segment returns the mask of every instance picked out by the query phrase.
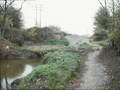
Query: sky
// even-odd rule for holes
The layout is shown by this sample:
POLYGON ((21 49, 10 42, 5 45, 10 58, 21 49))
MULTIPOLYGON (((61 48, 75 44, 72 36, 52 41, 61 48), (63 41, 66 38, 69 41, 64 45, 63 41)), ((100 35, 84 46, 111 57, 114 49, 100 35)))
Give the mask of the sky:
POLYGON ((23 7, 21 11, 23 13, 23 17, 24 23, 25 28, 28 28, 36 25, 36 4, 37 6, 37 26, 40 26, 40 20, 41 22, 41 27, 49 26, 52 25, 60 27, 62 31, 65 31, 69 33, 81 35, 92 35, 93 33, 94 27, 93 23, 94 21, 94 17, 96 13, 100 6, 98 0, 29 0, 23 4, 23 7), (40 18, 40 4, 41 6, 41 21, 40 18))

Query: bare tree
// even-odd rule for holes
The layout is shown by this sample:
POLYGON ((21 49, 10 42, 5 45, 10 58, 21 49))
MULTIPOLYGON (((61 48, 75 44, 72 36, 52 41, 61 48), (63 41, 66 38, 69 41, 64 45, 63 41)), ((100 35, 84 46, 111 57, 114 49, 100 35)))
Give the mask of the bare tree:
POLYGON ((14 12, 7 13, 8 8, 11 6, 12 6, 12 5, 15 1, 19 1, 17 0, 2 0, 4 1, 0 1, 0 12, 2 15, 3 16, 2 25, 0 29, 0 36, 3 37, 4 37, 5 27, 5 23, 7 22, 5 22, 7 15, 14 14, 12 13, 19 12, 22 8, 23 4, 26 0, 22 0, 24 1, 22 2, 20 8, 16 11, 12 11, 14 12))

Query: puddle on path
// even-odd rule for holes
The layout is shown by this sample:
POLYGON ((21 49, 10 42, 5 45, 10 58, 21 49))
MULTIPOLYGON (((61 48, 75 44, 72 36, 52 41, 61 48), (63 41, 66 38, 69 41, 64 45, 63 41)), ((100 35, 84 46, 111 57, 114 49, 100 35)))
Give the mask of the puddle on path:
POLYGON ((97 57, 99 53, 99 51, 96 51, 92 52, 88 54, 88 58, 85 62, 85 70, 81 78, 81 80, 80 87, 76 89, 86 89, 84 90, 89 89, 104 89, 105 84, 108 78, 107 73, 105 73, 106 69, 102 64, 97 61, 97 57))

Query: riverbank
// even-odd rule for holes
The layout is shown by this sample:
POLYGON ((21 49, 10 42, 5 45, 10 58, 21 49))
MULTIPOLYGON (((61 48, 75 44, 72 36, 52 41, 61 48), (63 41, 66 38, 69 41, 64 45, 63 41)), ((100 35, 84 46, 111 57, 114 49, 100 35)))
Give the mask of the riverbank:
MULTIPOLYGON (((56 50, 51 52, 48 52, 44 55, 43 60, 43 65, 40 65, 35 68, 30 74, 22 79, 14 81, 12 84, 12 88, 14 89, 18 88, 16 89, 65 89, 68 82, 76 73, 80 67, 80 63, 83 58, 85 57, 86 53, 90 51, 91 50, 91 46, 89 44, 85 43, 81 43, 81 45, 79 44, 77 48, 72 45, 68 46, 57 46, 60 47, 56 50)), ((78 44, 78 41, 81 41, 79 40, 76 41, 75 45, 78 44)))
POLYGON ((50 52, 46 54, 45 55, 43 59, 43 63, 45 64, 37 66, 32 72, 21 80, 18 84, 14 84, 14 88, 11 89, 17 89, 15 88, 20 89, 63 89, 65 88, 65 84, 75 75, 76 70, 78 70, 80 61, 82 57, 83 57, 85 53, 81 53, 81 54, 75 52, 67 53, 69 52, 64 52, 60 50, 61 51, 54 52, 50 52), (16 86, 18 87, 15 87, 16 86))
POLYGON ((45 44, 36 44, 28 45, 18 46, 18 45, 11 42, 10 41, 0 37, 0 44, 1 42, 0 47, 0 58, 3 59, 9 59, 14 58, 12 59, 16 58, 20 59, 21 57, 21 59, 30 58, 41 58, 45 53, 53 51, 58 49, 60 45, 67 45, 69 44, 67 40, 65 39, 51 39, 51 42, 50 40, 43 43, 48 43, 44 45, 45 44), (9 49, 8 51, 6 47, 10 48, 9 49), (59 45, 54 45, 57 44, 59 45))
POLYGON ((35 53, 31 51, 26 51, 28 50, 23 49, 23 47, 19 47, 18 45, 11 42, 10 41, 0 37, 0 58, 3 59, 9 59, 14 58, 12 59, 19 58, 17 59, 24 58, 37 58, 41 55, 35 53), (7 46, 8 48, 9 49, 6 48, 7 46))

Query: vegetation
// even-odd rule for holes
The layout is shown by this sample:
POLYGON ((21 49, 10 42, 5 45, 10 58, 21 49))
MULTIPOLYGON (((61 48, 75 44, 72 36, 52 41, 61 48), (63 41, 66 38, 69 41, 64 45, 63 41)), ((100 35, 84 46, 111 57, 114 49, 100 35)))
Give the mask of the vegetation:
POLYGON ((17 9, 12 6, 11 6, 7 9, 6 14, 7 12, 10 18, 11 20, 12 18, 12 24, 9 26, 16 28, 21 28, 23 25, 22 17, 22 13, 17 9), (10 14, 11 12, 12 14, 10 14), (17 12, 16 13, 16 11, 17 11, 17 12), (13 13, 13 12, 14 12, 15 13, 13 13))
MULTIPOLYGON (((75 75, 77 74, 75 73, 78 69, 80 64, 81 59, 82 59, 86 52, 79 53, 77 52, 68 52, 68 50, 73 50, 72 47, 67 47, 64 45, 59 45, 59 48, 57 50, 51 49, 53 50, 48 51, 44 54, 43 61, 42 60, 43 65, 39 65, 28 75, 23 78, 22 79, 18 85, 13 85, 18 89, 52 89, 50 90, 55 89, 65 89, 65 84, 75 75)), ((91 46, 89 44, 85 43, 84 42, 81 46, 85 47, 87 50, 87 48, 91 48, 91 46)), ((33 51, 27 46, 23 46, 21 49, 22 51, 26 50, 30 51, 29 50, 33 51)))
POLYGON ((79 45, 87 49, 91 49, 92 47, 93 46, 89 44, 85 42, 85 43, 79 45))
POLYGON ((42 44, 49 45, 63 45, 68 46, 69 44, 69 43, 66 38, 63 38, 59 39, 55 38, 53 39, 49 39, 44 41, 42 44))
POLYGON ((100 7, 100 8, 96 14, 95 18, 95 22, 94 23, 96 27, 95 26, 95 31, 93 32, 95 32, 93 36, 93 38, 96 42, 97 41, 108 39, 109 42, 111 46, 113 46, 117 47, 119 52, 120 52, 120 26, 119 28, 120 24, 120 20, 119 22, 120 18, 120 4, 119 0, 115 0, 107 1, 105 0, 105 4, 104 5, 99 1, 102 7, 100 7))
POLYGON ((27 0, 25 0, 21 3, 21 7, 18 9, 13 8, 12 5, 15 1, 16 0, 4 0, 0 2, 1 3, 0 8, 0 20, 1 18, 0 22, 1 20, 0 24, 1 22, 0 32, 0 36, 3 37, 4 37, 5 28, 9 26, 7 25, 11 25, 8 27, 13 26, 19 28, 21 25, 20 26, 21 22, 21 16, 19 12, 22 8, 23 3, 26 1, 27 0), (11 20, 12 18, 12 22, 11 20))
POLYGON ((23 78, 19 86, 18 85, 18 89, 30 89, 31 87, 35 89, 65 89, 65 86, 64 86, 66 82, 70 80, 71 77, 75 75, 75 71, 78 69, 80 60, 80 57, 84 56, 83 55, 76 53, 57 52, 50 52, 46 54, 45 55, 43 59, 43 60, 47 61, 45 65, 40 65, 35 68, 29 75, 23 78))
POLYGON ((108 46, 109 44, 107 38, 106 40, 102 40, 98 42, 97 43, 102 46, 108 46))

